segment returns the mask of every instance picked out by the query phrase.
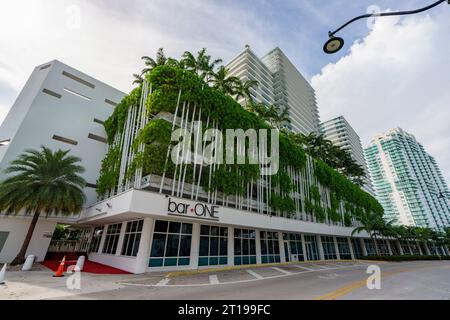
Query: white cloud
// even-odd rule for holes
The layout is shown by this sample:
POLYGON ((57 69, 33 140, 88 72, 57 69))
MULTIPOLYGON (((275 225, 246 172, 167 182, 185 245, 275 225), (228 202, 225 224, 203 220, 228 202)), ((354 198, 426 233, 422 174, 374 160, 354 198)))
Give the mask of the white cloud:
POLYGON ((398 126, 413 134, 436 159, 448 181, 450 181, 450 94, 449 85, 450 65, 449 61, 450 47, 448 36, 450 21, 447 10, 434 17, 426 16, 416 16, 403 19, 396 23, 389 19, 379 19, 369 35, 361 41, 354 43, 347 55, 334 64, 330 64, 323 68, 321 73, 313 77, 312 83, 317 92, 319 106, 323 121, 338 115, 344 115, 361 137, 364 145, 368 144, 371 138, 376 134, 398 126))
POLYGON ((144 0, 121 1, 105 0, 92 1, 88 0, 16 0, 2 2, 0 13, 0 124, 35 66, 56 59, 76 68, 125 92, 131 90, 132 74, 141 70, 142 64, 140 57, 144 55, 154 55, 159 47, 164 47, 168 55, 178 57, 186 50, 197 51, 206 46, 214 57, 222 57, 226 61, 241 50, 248 41, 257 52, 265 52, 272 48, 267 38, 271 34, 264 21, 255 18, 255 13, 238 9, 238 4, 227 4, 219 2, 193 0, 188 2, 180 0, 167 1, 159 0, 148 1, 144 0), (80 29, 73 28, 73 11, 67 9, 74 5, 79 6, 80 12, 80 29))

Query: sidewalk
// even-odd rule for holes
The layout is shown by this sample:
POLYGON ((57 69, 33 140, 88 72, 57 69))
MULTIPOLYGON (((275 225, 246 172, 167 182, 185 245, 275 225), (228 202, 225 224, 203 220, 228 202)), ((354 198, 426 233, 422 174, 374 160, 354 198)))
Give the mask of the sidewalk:
POLYGON ((73 286, 76 282, 73 274, 69 274, 65 273, 65 277, 57 278, 52 277, 54 272, 44 267, 40 267, 28 272, 18 271, 7 271, 6 276, 6 286, 0 286, 0 300, 35 300, 74 296, 75 295, 120 289, 125 287, 119 283, 124 280, 131 281, 139 279, 145 275, 103 275, 88 273, 77 274, 76 276, 80 276, 80 289, 72 290, 68 289, 67 282, 73 286))

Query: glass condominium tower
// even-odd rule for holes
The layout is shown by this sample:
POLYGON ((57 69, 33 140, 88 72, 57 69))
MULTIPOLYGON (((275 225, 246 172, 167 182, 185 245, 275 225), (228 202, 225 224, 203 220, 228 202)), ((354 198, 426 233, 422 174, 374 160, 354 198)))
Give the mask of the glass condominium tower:
POLYGON ((372 195, 375 195, 370 178, 366 162, 364 157, 364 153, 360 138, 359 136, 349 123, 343 116, 339 116, 330 120, 323 122, 320 130, 325 139, 329 140, 336 146, 350 153, 350 154, 357 164, 363 168, 366 173, 366 177, 362 189, 372 195))
MULTIPOLYGON (((258 86, 251 89, 251 94, 254 100, 259 103, 263 103, 268 105, 275 104, 281 107, 288 107, 291 123, 285 124, 285 127, 297 133, 308 134, 312 132, 319 132, 320 125, 318 109, 314 90, 311 86, 281 50, 277 47, 261 58, 257 57, 247 44, 244 50, 227 65, 230 72, 230 76, 235 76, 243 81, 250 80, 254 80, 258 81, 258 86)), ((239 103, 246 104, 245 98, 240 98, 239 103)))
POLYGON ((410 226, 428 227, 435 229, 442 229, 450 226, 450 212, 449 189, 434 158, 430 156, 412 134, 407 133, 400 128, 396 128, 375 137, 364 151, 369 170, 374 186, 377 198, 385 210, 385 216, 387 220, 396 219, 399 224, 410 226))

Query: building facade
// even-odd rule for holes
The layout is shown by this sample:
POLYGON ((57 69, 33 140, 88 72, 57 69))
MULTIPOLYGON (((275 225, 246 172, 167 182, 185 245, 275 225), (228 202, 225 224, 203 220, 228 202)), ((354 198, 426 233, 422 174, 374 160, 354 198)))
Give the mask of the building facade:
POLYGON ((384 207, 386 219, 395 219, 401 224, 411 226, 429 227, 435 229, 442 229, 450 226, 450 196, 448 187, 435 160, 416 139, 413 135, 406 132, 398 127, 387 132, 376 136, 365 150, 365 156, 374 185, 376 196, 380 203, 384 207))
MULTIPOLYGON (((97 199, 95 188, 102 161, 107 151, 106 134, 102 123, 111 115, 115 107, 125 94, 75 69, 55 60, 36 67, 26 84, 0 127, 0 181, 6 177, 3 171, 8 165, 27 149, 39 149, 42 145, 54 150, 60 149, 70 150, 70 154, 82 158, 81 165, 86 169, 82 176, 89 183, 84 191, 87 198, 87 206, 95 203, 97 199)), ((22 215, 6 217, 0 213, 0 249, 0 262, 12 260, 19 250, 31 219, 22 215)), ((35 247, 31 246, 29 251, 34 252, 37 257, 38 261, 43 260, 56 224, 64 219, 53 217, 47 218, 43 217, 40 221, 32 241, 35 247)), ((67 218, 73 222, 77 217, 67 218)))
MULTIPOLYGON (((83 249, 90 260, 134 273, 141 273, 165 270, 178 270, 285 262, 343 259, 356 259, 362 256, 376 254, 375 243, 363 232, 357 235, 351 235, 358 222, 350 213, 355 207, 350 203, 333 200, 333 192, 319 182, 314 173, 314 160, 308 157, 302 168, 283 168, 291 189, 285 196, 289 196, 295 209, 288 215, 275 207, 271 200, 280 196, 280 190, 267 175, 248 182, 242 194, 226 194, 211 185, 210 174, 221 169, 215 165, 207 166, 197 163, 189 168, 181 163, 172 168, 176 174, 166 169, 151 171, 134 163, 146 147, 157 148, 149 163, 150 167, 167 158, 169 154, 158 149, 162 140, 147 144, 137 143, 141 134, 163 129, 179 127, 185 130, 192 130, 195 118, 217 128, 219 123, 205 119, 208 108, 179 101, 177 105, 149 116, 149 98, 157 88, 147 81, 133 95, 140 95, 125 111, 122 101, 116 107, 125 117, 111 144, 105 143, 106 133, 102 124, 113 112, 114 107, 125 94, 57 61, 36 68, 0 130, 1 141, 6 141, 2 147, 1 169, 24 150, 45 145, 53 149, 70 149, 72 154, 83 159, 82 165, 87 168, 84 178, 90 183, 84 191, 89 199, 86 208, 78 215, 71 218, 57 216, 40 219, 27 254, 34 254, 40 262, 46 255, 56 223, 65 223, 84 230, 83 249), (111 188, 97 197, 94 189, 96 180, 98 192, 101 179, 102 160, 112 155, 118 154, 112 167, 117 178, 111 188)), ((29 217, 0 215, 0 262, 11 262, 19 250, 30 222, 29 217)), ((378 254, 422 254, 430 252, 448 254, 447 248, 384 239, 378 242, 378 254)), ((203 156, 194 152, 193 163, 203 156)), ((154 134, 149 138, 166 138, 158 134, 154 134)), ((166 96, 159 91, 153 98, 166 96)))
MULTIPOLYGON (((314 164, 310 157, 302 170, 290 170, 288 175, 294 186, 291 195, 295 203, 295 209, 293 215, 287 215, 273 208, 269 199, 277 190, 271 187, 270 177, 262 177, 247 184, 244 194, 228 195, 211 186, 209 178, 209 187, 200 182, 208 179, 218 166, 204 166, 200 162, 192 167, 180 163, 170 172, 165 170, 157 172, 127 164, 139 157, 135 138, 146 128, 154 128, 159 121, 168 122, 169 128, 179 127, 183 130, 193 130, 192 119, 202 120, 203 110, 200 104, 191 105, 178 101, 173 113, 162 111, 151 119, 147 117, 146 101, 152 94, 152 84, 144 83, 140 104, 131 104, 123 129, 116 132, 115 142, 110 148, 124 150, 120 158, 121 167, 117 185, 107 192, 103 200, 87 209, 78 224, 96 227, 88 259, 135 273, 158 271, 197 269, 222 266, 233 266, 287 262, 344 259, 356 259, 364 255, 375 255, 377 250, 367 234, 351 235, 358 222, 354 219, 347 219, 349 207, 342 202, 336 207, 338 219, 331 219, 332 192, 317 181, 313 176, 314 164), (307 207, 314 189, 318 191, 317 206, 325 208, 327 217, 322 220, 307 207), (203 174, 205 169, 209 174, 203 174)), ((424 254, 428 252, 448 254, 448 249, 385 239, 378 242, 378 253, 383 255, 402 254, 424 254)), ((169 152, 162 152, 170 162, 169 152)), ((194 160, 202 157, 194 155, 190 154, 194 160)), ((163 143, 152 140, 152 144, 163 143)), ((213 121, 212 127, 217 128, 213 121)))
POLYGON ((327 121, 326 121, 321 124, 321 133, 325 139, 330 140, 333 144, 350 153, 351 157, 366 171, 366 177, 364 180, 364 184, 363 189, 371 195, 375 195, 370 178, 370 177, 365 158, 364 157, 364 153, 360 138, 356 132, 342 115, 327 121))
MULTIPOLYGON (((250 80, 257 80, 259 85, 251 90, 252 97, 256 102, 270 105, 275 104, 283 108, 288 106, 291 124, 285 124, 285 127, 297 133, 308 134, 312 132, 318 132, 320 123, 318 109, 314 90, 308 82, 290 61, 284 53, 278 47, 259 59, 247 45, 245 50, 232 60, 227 66, 230 71, 230 75, 238 77, 243 81, 250 80)), ((246 103, 245 98, 241 98, 238 102, 242 104, 246 103)))

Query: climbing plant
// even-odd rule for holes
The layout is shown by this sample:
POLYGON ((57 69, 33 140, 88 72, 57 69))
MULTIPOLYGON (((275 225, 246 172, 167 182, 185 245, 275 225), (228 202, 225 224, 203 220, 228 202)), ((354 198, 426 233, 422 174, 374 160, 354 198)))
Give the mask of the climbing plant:
MULTIPOLYGON (((128 169, 131 173, 137 168, 142 168, 145 174, 165 175, 172 178, 177 174, 173 162, 167 159, 167 151, 171 144, 172 123, 157 117, 160 113, 174 114, 178 107, 178 116, 182 110, 189 110, 192 118, 192 111, 202 109, 201 120, 204 125, 203 131, 207 129, 205 124, 209 122, 209 128, 215 126, 223 132, 227 129, 263 129, 274 130, 266 121, 255 114, 246 110, 231 97, 210 86, 196 74, 176 65, 162 65, 154 68, 144 76, 151 87, 151 92, 144 103, 148 114, 148 123, 137 135, 132 145, 136 154, 128 169), (138 148, 143 145, 143 149, 138 148)), ((313 185, 307 190, 308 196, 303 200, 304 211, 315 216, 318 221, 325 221, 328 214, 329 219, 336 222, 343 221, 338 206, 343 202, 345 210, 344 220, 345 224, 351 223, 352 217, 362 216, 364 212, 382 213, 383 209, 375 199, 322 161, 313 159, 313 173, 318 182, 330 191, 330 208, 321 207, 322 199, 318 186, 313 185)), ((274 191, 268 202, 274 210, 290 215, 296 212, 296 204, 291 195, 295 189, 287 168, 298 171, 306 170, 307 157, 303 145, 288 132, 278 130, 279 134, 279 155, 280 169, 277 175, 271 177, 271 186, 274 191)), ((259 165, 245 164, 239 165, 219 165, 209 178, 209 169, 202 172, 201 184, 206 191, 216 190, 226 195, 246 195, 248 183, 258 180, 260 174, 259 165)), ((119 103, 112 115, 105 123, 108 141, 112 145, 118 134, 123 132, 130 107, 140 105, 142 86, 135 89, 119 103)), ((111 147, 103 162, 97 189, 98 195, 103 195, 117 184, 120 165, 120 147, 111 147)), ((186 165, 184 171, 186 183, 194 180, 194 165, 186 165)), ((198 111, 195 119, 189 118, 190 122, 201 116, 198 111)))

